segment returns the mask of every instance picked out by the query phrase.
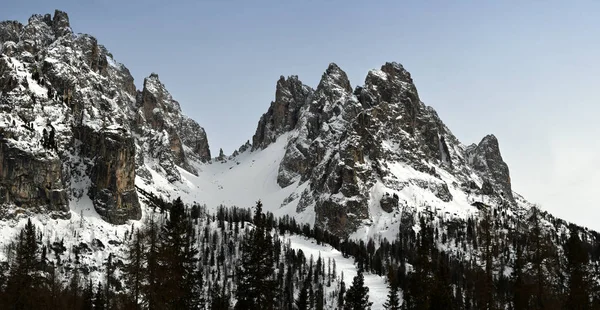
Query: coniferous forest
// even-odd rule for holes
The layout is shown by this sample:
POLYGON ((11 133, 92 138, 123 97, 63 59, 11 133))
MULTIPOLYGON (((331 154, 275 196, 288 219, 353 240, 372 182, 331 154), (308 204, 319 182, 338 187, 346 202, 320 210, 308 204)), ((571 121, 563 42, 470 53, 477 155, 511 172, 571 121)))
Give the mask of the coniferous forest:
POLYGON ((385 276, 389 289, 384 308, 392 309, 600 309, 599 264, 600 248, 597 234, 573 225, 560 234, 555 233, 566 224, 534 208, 520 217, 506 216, 505 210, 486 208, 478 219, 443 221, 426 212, 403 216, 397 239, 359 241, 342 239, 316 227, 300 225, 291 217, 278 218, 262 212, 262 204, 258 201, 254 210, 220 206, 215 214, 207 213, 204 206, 187 206, 179 199, 169 203, 155 198, 155 209, 143 229, 132 230, 126 237, 126 257, 118 258, 110 254, 104 264, 104 277, 92 278, 86 265, 78 261, 78 248, 71 249, 74 262, 65 279, 61 261, 51 261, 47 258, 49 251, 68 251, 61 243, 43 244, 41 233, 30 220, 5 251, 8 262, 0 266, 0 309, 284 309, 289 310, 354 309, 370 309, 369 289, 364 282, 364 272, 385 276), (300 250, 293 250, 282 236, 290 234, 305 236, 318 244, 329 244, 354 260, 358 271, 357 276, 345 282, 336 269, 335 260, 307 256, 300 250))

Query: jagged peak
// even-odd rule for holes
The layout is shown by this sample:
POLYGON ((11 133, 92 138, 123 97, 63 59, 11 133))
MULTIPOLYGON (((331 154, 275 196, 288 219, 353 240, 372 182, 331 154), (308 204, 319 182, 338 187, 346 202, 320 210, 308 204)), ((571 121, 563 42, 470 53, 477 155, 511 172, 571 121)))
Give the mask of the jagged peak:
POLYGON ((51 15, 49 14, 43 14, 45 15, 39 14, 33 14, 28 20, 28 24, 42 23, 46 23, 47 25, 51 26, 52 22, 51 15))
POLYGON ((374 80, 380 80, 388 82, 401 82, 413 84, 413 81, 410 74, 400 63, 394 62, 387 62, 378 69, 374 69, 369 71, 365 80, 365 85, 374 84, 374 80))
POLYGON ((386 62, 383 66, 382 64, 381 71, 382 71, 386 73, 390 76, 398 79, 401 81, 409 83, 413 83, 413 81, 409 72, 400 64, 396 62, 386 62))
POLYGON ((493 144, 498 145, 498 140, 495 135, 491 134, 488 134, 482 139, 479 145, 486 144, 493 144))
POLYGON ((330 63, 328 67, 325 72, 324 72, 317 88, 317 91, 331 88, 336 86, 340 88, 347 92, 353 92, 347 75, 338 65, 334 63, 330 63))
POLYGON ((72 34, 72 30, 70 26, 70 23, 68 15, 65 11, 55 10, 54 15, 52 22, 52 27, 56 35, 57 36, 61 36, 69 34, 72 34))
POLYGON ((152 72, 148 77, 144 78, 143 88, 148 91, 152 93, 155 93, 160 90, 161 91, 166 91, 164 84, 160 81, 159 76, 157 73, 152 72))
POLYGON ((53 32, 56 37, 60 37, 68 34, 72 34, 72 30, 70 26, 69 18, 67 13, 59 10, 55 10, 53 17, 49 14, 33 14, 28 20, 28 25, 32 26, 37 24, 42 23, 49 27, 51 27, 53 32))
POLYGON ((291 75, 286 78, 282 75, 277 82, 276 87, 275 100, 271 102, 270 106, 267 112, 261 116, 254 136, 252 140, 252 150, 263 148, 275 141, 278 136, 295 128, 298 121, 300 109, 307 101, 307 99, 313 91, 311 88, 305 85, 299 80, 297 75, 291 75))

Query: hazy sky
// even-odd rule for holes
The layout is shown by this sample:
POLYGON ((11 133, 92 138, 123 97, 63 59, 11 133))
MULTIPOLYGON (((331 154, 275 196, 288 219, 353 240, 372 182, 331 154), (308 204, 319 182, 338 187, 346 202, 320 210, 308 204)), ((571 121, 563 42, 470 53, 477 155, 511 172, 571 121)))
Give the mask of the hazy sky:
POLYGON ((110 1, 106 0, 66 1, 28 1, 18 0, 2 5, 0 20, 15 19, 25 23, 32 13, 51 13, 57 8, 68 12, 74 32, 92 34, 130 69, 140 88, 144 77, 155 71, 185 112, 206 129, 213 154, 221 147, 229 154, 253 135, 260 115, 265 112, 274 96, 276 82, 280 75, 297 75, 305 84, 315 87, 328 64, 334 62, 347 72, 353 87, 363 83, 368 70, 379 67, 386 61, 399 61, 412 73, 422 101, 436 109, 445 123, 464 144, 479 142, 484 135, 492 133, 498 137, 503 157, 510 167, 513 189, 558 216, 600 230, 600 151, 598 114, 600 63, 600 1, 594 1, 326 1, 110 1))

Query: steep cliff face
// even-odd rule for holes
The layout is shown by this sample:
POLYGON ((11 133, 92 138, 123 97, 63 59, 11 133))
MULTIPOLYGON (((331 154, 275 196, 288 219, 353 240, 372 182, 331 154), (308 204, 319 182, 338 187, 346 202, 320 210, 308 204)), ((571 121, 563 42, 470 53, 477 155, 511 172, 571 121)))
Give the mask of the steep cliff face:
POLYGON ((110 223, 123 224, 129 219, 139 219, 141 215, 140 205, 135 187, 135 146, 134 139, 123 130, 113 130, 97 131, 89 127, 83 126, 74 128, 74 138, 80 141, 79 150, 79 157, 84 161, 89 162, 86 173, 90 179, 89 195, 97 212, 110 223))
POLYGON ((143 90, 137 91, 129 69, 115 61, 110 53, 90 35, 73 35, 66 12, 56 11, 53 15, 33 15, 26 25, 15 22, 0 22, 0 124, 2 131, 2 169, 0 180, 4 210, 11 210, 16 206, 27 212, 57 211, 68 218, 70 202, 76 204, 85 195, 90 197, 98 214, 110 223, 119 224, 141 217, 141 209, 135 186, 137 175, 149 182, 147 164, 154 164, 162 168, 156 172, 174 182, 181 179, 177 165, 195 174, 192 162, 205 162, 211 159, 206 135, 202 127, 182 114, 178 104, 166 90, 154 74, 145 80, 143 90))
POLYGON ((274 142, 278 136, 295 128, 299 118, 300 108, 305 104, 307 99, 313 90, 299 81, 297 76, 291 76, 287 79, 281 76, 276 85, 275 101, 271 102, 269 109, 260 119, 255 133, 252 140, 252 150, 263 149, 274 142))
POLYGON ((4 140, 0 145, 0 201, 3 205, 13 204, 19 209, 11 210, 0 207, 0 215, 7 216, 18 210, 33 210, 39 213, 49 213, 52 217, 69 218, 68 197, 63 178, 61 163, 59 158, 50 154, 31 154, 4 140))
POLYGON ((477 145, 470 146, 467 150, 468 159, 470 164, 484 180, 484 184, 489 184, 492 188, 486 191, 500 195, 514 203, 513 191, 512 193, 509 169, 507 164, 503 160, 501 155, 497 138, 493 135, 488 135, 477 145))
MULTIPOLYGON (((139 109, 136 118, 135 128, 143 137, 138 141, 142 152, 150 154, 152 158, 157 159, 156 163, 151 163, 154 169, 163 171, 170 182, 181 181, 181 176, 175 166, 179 166, 193 174, 197 174, 196 170, 190 162, 208 162, 211 158, 210 151, 205 131, 194 121, 182 114, 179 103, 175 101, 160 81, 158 75, 154 73, 144 80, 144 86, 142 91, 138 93, 136 105, 139 109)), ((152 178, 144 178, 148 182, 152 182, 152 178)))

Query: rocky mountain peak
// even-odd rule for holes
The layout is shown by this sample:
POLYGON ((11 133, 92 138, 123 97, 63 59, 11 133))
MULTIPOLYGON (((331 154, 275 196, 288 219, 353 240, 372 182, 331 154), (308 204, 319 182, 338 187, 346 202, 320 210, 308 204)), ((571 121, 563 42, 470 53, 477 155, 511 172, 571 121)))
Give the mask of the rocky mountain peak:
POLYGON ((400 81, 407 83, 413 83, 413 81, 409 72, 400 64, 396 62, 387 62, 381 67, 381 71, 385 72, 388 76, 394 79, 398 79, 400 81))
POLYGON ((314 92, 311 88, 305 85, 299 80, 297 76, 290 76, 287 78, 281 75, 276 85, 275 100, 271 102, 270 106, 267 112, 261 116, 255 133, 252 140, 252 150, 262 149, 274 142, 280 135, 295 128, 298 122, 300 110, 307 102, 308 98, 314 92))
POLYGON ((66 12, 61 11, 59 10, 55 10, 54 16, 52 20, 52 27, 57 37, 60 37, 65 35, 72 34, 72 30, 70 26, 69 18, 66 12))
POLYGON ((328 67, 322 76, 316 91, 318 92, 321 91, 327 92, 335 89, 339 89, 344 92, 350 93, 352 90, 350 83, 346 73, 335 63, 330 63, 328 67))
POLYGON ((57 10, 53 15, 33 15, 26 25, 14 21, 0 22, 0 163, 5 169, 0 169, 0 216, 8 209, 38 212, 48 210, 60 217, 69 217, 69 203, 88 197, 101 217, 114 224, 121 224, 130 219, 140 219, 141 210, 135 186, 137 177, 149 183, 153 182, 148 167, 172 183, 182 178, 177 166, 195 174, 194 163, 211 161, 205 130, 194 121, 182 114, 179 103, 173 99, 155 73, 145 79, 143 90, 136 90, 132 75, 125 66, 115 61, 109 51, 90 35, 72 35, 68 14, 57 10), (36 175, 24 173, 22 171, 36 171, 36 175))
POLYGON ((485 186, 489 188, 487 191, 501 196, 509 200, 514 202, 514 198, 512 192, 510 176, 508 165, 503 160, 500 150, 498 139, 493 135, 486 135, 476 147, 471 146, 467 148, 467 153, 470 165, 481 175, 485 183, 490 183, 491 186, 485 186))

